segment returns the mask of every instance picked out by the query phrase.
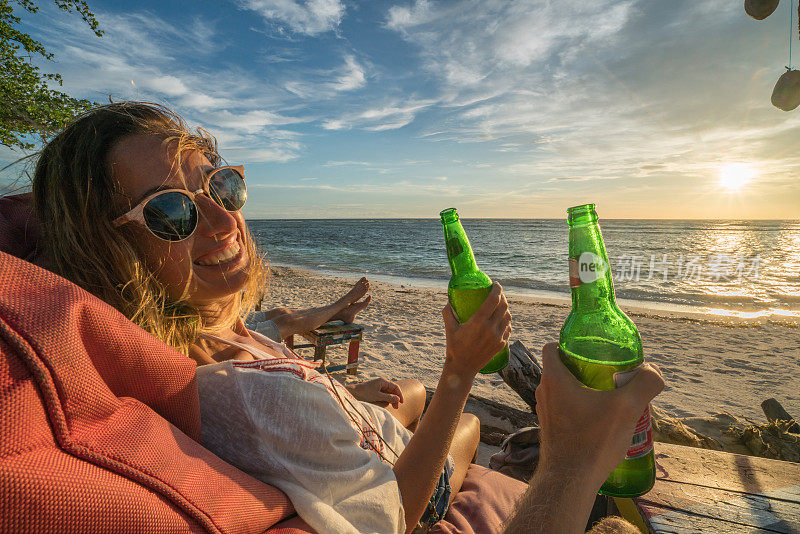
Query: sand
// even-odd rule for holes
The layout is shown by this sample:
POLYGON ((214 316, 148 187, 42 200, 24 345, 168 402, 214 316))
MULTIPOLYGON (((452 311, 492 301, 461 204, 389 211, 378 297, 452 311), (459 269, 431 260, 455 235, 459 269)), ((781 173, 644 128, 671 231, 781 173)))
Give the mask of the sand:
MULTIPOLYGON (((647 360, 659 364, 668 385, 653 404, 671 416, 697 419, 699 425, 721 411, 759 423, 767 422, 759 406, 765 398, 776 397, 791 415, 800 418, 800 327, 776 323, 751 321, 727 322, 676 316, 668 317, 623 308, 639 327, 647 360)), ((446 303, 446 289, 422 287, 407 283, 400 285, 371 281, 372 304, 355 321, 365 326, 360 355, 359 377, 417 378, 428 387, 435 387, 441 370, 445 347, 441 310, 446 303)), ((288 267, 274 267, 268 294, 263 301, 264 309, 280 306, 298 308, 323 305, 346 292, 355 279, 341 278, 288 267)), ((537 355, 544 343, 557 340, 560 328, 569 311, 569 303, 545 302, 529 297, 511 295, 508 299, 514 326, 512 341, 519 340, 537 355)), ((498 375, 478 375, 472 393, 524 410, 528 408, 498 375)), ((332 360, 346 360, 346 347, 340 346, 329 350, 332 360)))

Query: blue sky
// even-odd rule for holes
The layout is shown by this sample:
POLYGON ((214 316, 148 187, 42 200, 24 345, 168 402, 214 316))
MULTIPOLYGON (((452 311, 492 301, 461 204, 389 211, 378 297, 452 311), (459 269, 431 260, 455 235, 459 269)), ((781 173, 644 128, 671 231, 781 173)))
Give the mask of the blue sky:
MULTIPOLYGON (((217 136, 224 158, 246 166, 250 196, 244 212, 248 218, 435 217, 440 209, 454 205, 467 217, 563 217, 568 206, 596 201, 601 218, 796 218, 800 199, 800 111, 785 113, 770 106, 771 89, 787 63, 790 2, 784 0, 775 15, 760 23, 747 18, 739 1, 721 0, 499 0, 405 1, 285 0, 155 1, 133 2, 89 0, 106 35, 97 39, 76 15, 66 16, 45 1, 39 14, 24 17, 24 28, 55 52, 55 62, 41 62, 42 70, 62 72, 66 92, 99 101, 137 99, 167 103, 194 125, 201 125, 217 136), (720 172, 733 164, 748 168, 751 182, 732 191, 719 187, 720 172)), ((2 149, 0 160, 12 161, 18 154, 2 149)))

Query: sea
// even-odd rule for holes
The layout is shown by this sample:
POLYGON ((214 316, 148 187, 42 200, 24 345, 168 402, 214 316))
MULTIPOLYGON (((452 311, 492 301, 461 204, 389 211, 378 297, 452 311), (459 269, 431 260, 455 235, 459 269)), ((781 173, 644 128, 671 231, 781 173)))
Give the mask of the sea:
MULTIPOLYGON (((800 221, 728 220, 602 220, 601 228, 609 258, 616 294, 620 303, 647 309, 796 322, 800 315, 800 221)), ((450 275, 439 219, 297 219, 293 220, 248 220, 249 227, 272 265, 293 266, 341 277, 360 277, 418 286, 445 287, 450 275)), ((568 230, 565 220, 540 219, 461 219, 480 269, 502 284, 507 293, 545 298, 568 299, 568 230)))

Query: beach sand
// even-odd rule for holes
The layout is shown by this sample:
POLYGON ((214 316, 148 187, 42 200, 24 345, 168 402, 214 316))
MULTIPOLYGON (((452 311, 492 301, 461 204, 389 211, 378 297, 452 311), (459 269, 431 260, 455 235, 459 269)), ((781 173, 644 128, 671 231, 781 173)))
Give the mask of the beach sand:
MULTIPOLYGON (((765 398, 776 397, 791 415, 800 418, 800 331, 799 327, 766 322, 724 322, 682 317, 664 317, 649 313, 633 312, 623 307, 639 328, 647 360, 659 364, 668 386, 653 404, 673 417, 706 419, 722 411, 760 423, 767 422, 759 405, 765 398)), ((371 281, 372 303, 355 321, 365 326, 359 361, 359 378, 417 378, 430 388, 435 388, 441 370, 445 348, 445 340, 441 311, 447 300, 445 289, 393 284, 371 281)), ((264 310, 280 306, 299 308, 323 305, 347 291, 355 279, 337 278, 289 267, 274 267, 269 289, 263 301, 264 310)), ((519 340, 537 356, 542 345, 558 339, 559 331, 569 311, 569 303, 545 303, 529 297, 509 296, 508 300, 513 319, 512 341, 519 340)), ((523 410, 529 409, 515 393, 495 374, 476 378, 472 393, 523 410)), ((340 362, 346 360, 346 347, 342 345, 328 350, 333 361, 340 362)))

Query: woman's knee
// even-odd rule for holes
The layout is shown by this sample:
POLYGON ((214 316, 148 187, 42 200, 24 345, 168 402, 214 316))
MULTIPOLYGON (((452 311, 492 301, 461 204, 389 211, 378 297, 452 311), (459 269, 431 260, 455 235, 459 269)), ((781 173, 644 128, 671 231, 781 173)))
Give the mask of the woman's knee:
POLYGON ((473 435, 480 436, 480 421, 478 417, 473 414, 469 413, 462 413, 459 422, 459 427, 463 428, 465 432, 468 432, 473 435))
POLYGON ((424 410, 426 399, 426 391, 424 386, 418 379, 402 379, 397 381, 403 393, 404 403, 407 402, 415 408, 415 413, 416 411, 420 417, 424 410))

